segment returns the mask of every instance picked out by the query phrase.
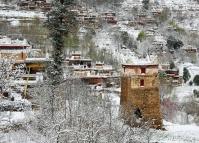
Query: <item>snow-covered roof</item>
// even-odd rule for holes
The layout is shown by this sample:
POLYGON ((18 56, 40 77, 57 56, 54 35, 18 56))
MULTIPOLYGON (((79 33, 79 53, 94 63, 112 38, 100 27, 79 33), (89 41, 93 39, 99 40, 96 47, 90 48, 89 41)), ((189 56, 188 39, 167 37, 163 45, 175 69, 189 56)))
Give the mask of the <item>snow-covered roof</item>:
POLYGON ((27 40, 25 39, 21 40, 17 39, 12 39, 6 36, 0 36, 0 47, 6 47, 4 48, 9 47, 7 48, 12 47, 13 47, 13 46, 17 48, 18 47, 22 47, 20 46, 26 47, 30 47, 30 45, 29 45, 27 40))
POLYGON ((18 18, 23 18, 21 17, 26 18, 31 18, 31 19, 35 17, 37 17, 45 19, 47 17, 43 14, 45 13, 40 12, 28 11, 23 11, 9 10, 0 10, 0 17, 5 17, 9 18, 7 17, 18 18))
POLYGON ((30 62, 35 62, 33 63, 42 62, 46 62, 51 60, 47 58, 26 58, 25 62, 29 63, 30 62))

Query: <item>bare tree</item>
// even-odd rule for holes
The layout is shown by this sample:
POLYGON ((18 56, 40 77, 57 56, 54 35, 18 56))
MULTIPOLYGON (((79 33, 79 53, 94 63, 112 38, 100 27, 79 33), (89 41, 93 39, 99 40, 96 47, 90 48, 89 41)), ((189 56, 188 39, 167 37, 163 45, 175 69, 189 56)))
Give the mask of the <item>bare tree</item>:
MULTIPOLYGON (((34 96, 35 102, 39 102, 40 108, 36 117, 36 119, 29 125, 27 127, 30 135, 34 134, 40 137, 38 138, 46 138, 45 142, 53 143, 55 142, 59 143, 66 142, 74 142, 81 143, 85 142, 94 143, 108 142, 113 143, 119 143, 123 142, 129 143, 135 140, 139 140, 144 141, 149 140, 153 134, 142 134, 143 131, 150 132, 144 128, 133 128, 127 124, 119 117, 114 109, 115 107, 108 96, 103 97, 94 93, 91 88, 87 86, 82 82, 78 79, 67 78, 67 80, 60 84, 55 87, 54 92, 54 105, 52 106, 50 102, 50 98, 51 92, 50 87, 47 82, 33 89, 33 92, 31 92, 34 96), (54 117, 52 120, 51 116, 52 112, 51 111, 53 107, 54 113, 54 117)), ((148 126, 145 124, 146 128, 148 126)))
POLYGON ((11 59, 13 58, 8 58, 10 57, 6 58, 0 59, 0 93, 2 94, 4 92, 9 90, 12 85, 12 82, 17 79, 21 78, 21 77, 25 72, 25 66, 22 64, 15 66, 14 65, 15 61, 11 59))

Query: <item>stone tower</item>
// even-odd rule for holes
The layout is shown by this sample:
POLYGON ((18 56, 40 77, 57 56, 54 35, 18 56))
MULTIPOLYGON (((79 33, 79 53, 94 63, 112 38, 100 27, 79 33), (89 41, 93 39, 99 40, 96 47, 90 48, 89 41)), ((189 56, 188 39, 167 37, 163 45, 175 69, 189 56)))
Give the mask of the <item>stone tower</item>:
POLYGON ((121 79, 121 98, 122 116, 133 126, 140 126, 144 123, 148 122, 151 128, 161 128, 162 126, 162 117, 160 109, 160 98, 159 91, 158 70, 158 65, 151 65, 147 64, 149 65, 123 65, 123 75, 121 79))

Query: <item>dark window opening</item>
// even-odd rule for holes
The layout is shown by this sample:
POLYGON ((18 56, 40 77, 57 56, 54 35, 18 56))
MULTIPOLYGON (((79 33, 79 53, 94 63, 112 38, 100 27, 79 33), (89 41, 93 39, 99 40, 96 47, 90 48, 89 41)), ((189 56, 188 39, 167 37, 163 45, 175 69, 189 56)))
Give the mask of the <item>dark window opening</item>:
POLYGON ((88 68, 90 68, 91 67, 91 63, 87 63, 88 68))
POLYGON ((141 68, 141 73, 146 73, 146 68, 141 68))
POLYGON ((140 86, 144 86, 144 80, 142 78, 140 81, 140 86))
POLYGON ((142 114, 139 108, 137 108, 134 112, 135 117, 138 118, 142 118, 142 114))

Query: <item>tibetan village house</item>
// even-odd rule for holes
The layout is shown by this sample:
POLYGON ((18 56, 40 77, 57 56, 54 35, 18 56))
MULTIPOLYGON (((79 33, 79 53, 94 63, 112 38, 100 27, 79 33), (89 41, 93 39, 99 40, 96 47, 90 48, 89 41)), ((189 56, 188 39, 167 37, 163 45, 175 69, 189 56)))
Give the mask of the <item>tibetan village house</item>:
POLYGON ((121 78, 121 104, 122 110, 121 110, 123 118, 132 126, 142 126, 144 123, 148 122, 150 127, 157 128, 161 128, 162 126, 162 117, 160 109, 160 97, 159 90, 158 69, 158 65, 153 65, 147 64, 149 65, 123 65, 123 75, 121 78))

